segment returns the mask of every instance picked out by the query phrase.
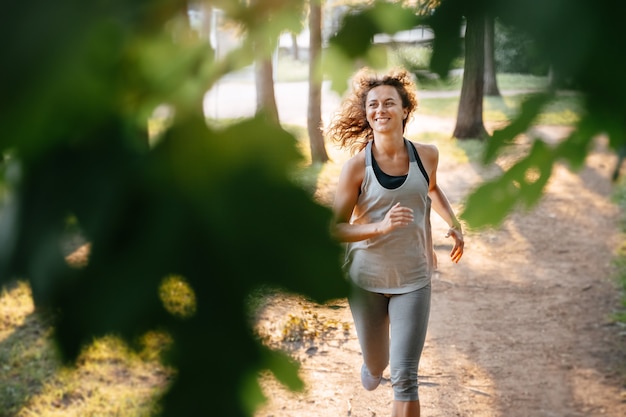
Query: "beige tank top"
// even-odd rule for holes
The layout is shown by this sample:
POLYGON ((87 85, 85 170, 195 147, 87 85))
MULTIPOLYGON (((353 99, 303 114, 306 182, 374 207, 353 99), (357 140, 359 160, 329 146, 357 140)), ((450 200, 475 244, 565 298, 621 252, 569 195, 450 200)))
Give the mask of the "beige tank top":
POLYGON ((420 289, 429 283, 432 275, 433 253, 430 217, 431 200, 428 196, 428 182, 420 170, 412 148, 405 138, 405 144, 410 159, 408 175, 402 185, 394 189, 387 189, 379 183, 372 166, 372 140, 368 143, 365 149, 366 167, 361 189, 351 220, 352 224, 363 224, 381 221, 389 209, 399 201, 401 205, 413 208, 414 222, 408 226, 394 230, 390 233, 365 240, 347 244, 344 270, 352 281, 358 286, 369 291, 390 294, 400 294, 420 289))

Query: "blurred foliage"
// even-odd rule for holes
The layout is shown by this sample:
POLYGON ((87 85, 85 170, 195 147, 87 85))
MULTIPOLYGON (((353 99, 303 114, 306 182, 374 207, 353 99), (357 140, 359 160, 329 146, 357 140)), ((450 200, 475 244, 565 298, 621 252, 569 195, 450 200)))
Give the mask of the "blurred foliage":
POLYGON ((385 46, 373 44, 374 34, 385 33, 391 35, 403 30, 410 30, 421 22, 422 18, 416 14, 415 9, 404 7, 399 3, 375 1, 352 7, 344 16, 340 28, 334 36, 329 40, 329 44, 325 50, 324 67, 331 81, 332 89, 341 94, 348 90, 350 78, 359 65, 365 65, 375 68, 384 68, 387 64, 387 56, 385 46))
MULTIPOLYGON (((533 150, 501 176, 483 184, 470 195, 461 216, 472 227, 478 228, 499 225, 512 209, 519 205, 530 206, 539 199, 555 162, 563 161, 575 169, 582 166, 594 136, 607 134, 611 148, 617 150, 626 145, 626 79, 622 75, 626 68, 626 57, 622 49, 626 42, 626 34, 621 28, 621 2, 617 0, 605 0, 599 3, 591 3, 581 0, 484 0, 469 2, 462 0, 442 0, 433 13, 418 18, 418 22, 429 25, 435 33, 430 69, 445 79, 462 49, 461 31, 464 18, 473 13, 491 14, 507 27, 513 27, 536 48, 536 56, 546 58, 546 63, 558 80, 567 80, 568 86, 575 86, 582 96, 582 115, 576 123, 574 131, 562 141, 553 145, 544 143, 537 138, 533 150)), ((331 42, 335 49, 327 71, 334 71, 339 81, 349 72, 345 63, 349 57, 369 64, 370 49, 363 47, 374 29, 388 33, 404 29, 405 19, 399 18, 390 21, 391 28, 372 24, 369 31, 356 30, 372 20, 371 14, 381 7, 393 8, 396 16, 404 16, 408 9, 395 5, 382 6, 377 2, 357 14, 353 14, 331 42), (351 49, 350 44, 361 45, 351 49)), ((486 149, 485 162, 491 161, 511 144, 516 136, 526 132, 539 119, 543 108, 551 103, 557 92, 550 87, 534 96, 530 96, 520 109, 511 124, 495 132, 486 149)), ((336 81, 334 88, 341 92, 345 86, 336 81)))
POLYGON ((548 72, 548 61, 546 57, 541 55, 539 48, 535 41, 526 33, 516 29, 515 27, 504 25, 498 19, 495 24, 494 54, 496 62, 497 71, 507 73, 520 73, 538 75, 546 75, 548 72))
POLYGON ((414 73, 421 71, 428 71, 430 64, 430 60, 432 53, 432 49, 427 46, 416 46, 401 44, 399 45, 392 45, 390 53, 389 62, 389 67, 401 66, 414 73))
POLYGON ((209 415, 248 416, 263 397, 256 377, 262 369, 270 369, 278 379, 293 389, 302 388, 296 365, 285 356, 262 345, 251 329, 247 295, 260 285, 270 284, 282 290, 301 293, 319 302, 346 295, 347 286, 340 269, 340 245, 329 236, 330 211, 292 181, 292 172, 303 158, 292 134, 259 118, 242 120, 227 126, 211 126, 202 113, 202 95, 223 75, 252 63, 252 38, 256 48, 272 48, 279 32, 302 24, 293 12, 304 7, 304 2, 258 1, 250 8, 231 1, 215 2, 241 30, 240 47, 218 59, 208 41, 198 39, 188 28, 185 1, 147 0, 92 2, 68 0, 53 3, 38 1, 7 4, 0 27, 2 64, 0 71, 2 86, 0 150, 3 156, 0 222, 0 284, 16 278, 28 278, 39 314, 45 314, 53 319, 55 339, 67 360, 73 360, 94 337, 115 333, 131 343, 151 331, 166 332, 173 340, 165 360, 176 369, 176 378, 162 400, 163 416, 209 415), (90 244, 90 254, 85 267, 70 267, 65 261, 65 245, 78 230, 90 244), (167 105, 169 121, 160 126, 148 125, 153 111, 167 105))
MULTIPOLYGON (((340 247, 328 234, 329 211, 293 181, 292 171, 303 158, 292 134, 257 117, 215 127, 202 115, 202 97, 212 84, 226 74, 251 64, 257 51, 274 48, 281 31, 300 29, 304 0, 211 1, 241 33, 240 46, 222 57, 189 30, 185 0, 41 1, 6 3, 0 27, 2 65, 0 69, 3 97, 0 103, 2 174, 0 225, 0 283, 19 277, 29 279, 38 312, 51 314, 60 351, 71 361, 94 336, 115 333, 131 341, 152 330, 164 331, 173 339, 167 360, 176 370, 176 378, 162 400, 162 416, 211 415, 248 417, 263 398, 257 379, 259 371, 269 368, 279 380, 295 390, 303 387, 295 365, 285 355, 262 346, 251 331, 247 295, 263 284, 299 293, 319 302, 347 294, 340 268, 340 247), (162 283, 169 277, 177 277, 195 303, 193 314, 170 314, 162 283), (73 269, 66 263, 64 245, 77 229, 92 244, 87 266, 73 269), (152 111, 165 104, 172 110, 166 125, 148 128, 152 111)), ((325 66, 336 90, 345 91, 348 79, 357 65, 382 66, 387 61, 383 50, 370 44, 374 33, 394 33, 422 23, 432 26, 436 35, 429 67, 444 78, 461 50, 460 28, 464 15, 475 10, 488 11, 534 38, 556 72, 573 79, 583 95, 584 114, 571 136, 553 147, 537 140, 531 152, 502 176, 478 189, 469 200, 463 217, 474 226, 496 224, 520 201, 528 206, 537 201, 557 159, 580 167, 594 135, 606 132, 614 149, 624 144, 625 87, 623 47, 625 34, 621 29, 618 0, 592 3, 566 0, 482 1, 443 0, 433 13, 418 16, 413 9, 395 3, 375 2, 349 12, 326 50, 325 66)), ((516 135, 527 130, 555 92, 547 91, 530 98, 511 125, 497 132, 487 148, 486 161, 498 156, 516 135)))

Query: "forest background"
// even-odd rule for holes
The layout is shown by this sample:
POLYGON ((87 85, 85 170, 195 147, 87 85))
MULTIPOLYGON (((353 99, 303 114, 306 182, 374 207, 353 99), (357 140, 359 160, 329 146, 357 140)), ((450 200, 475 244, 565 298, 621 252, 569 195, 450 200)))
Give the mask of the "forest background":
MULTIPOLYGON (((241 46, 221 58, 207 41, 190 36, 186 1, 116 1, 94 5, 70 0, 53 4, 38 1, 10 6, 0 33, 7 41, 1 52, 7 64, 0 71, 5 98, 2 103, 3 205, 0 220, 0 275, 8 293, 32 297, 37 311, 20 323, 35 339, 9 346, 16 351, 32 350, 54 364, 57 356, 35 348, 53 339, 64 362, 92 350, 94 338, 115 334, 114 349, 151 345, 169 345, 161 357, 152 349, 139 351, 153 359, 158 355, 172 379, 161 387, 163 394, 148 411, 168 415, 188 415, 205 408, 218 415, 249 415, 263 397, 256 375, 265 368, 293 389, 301 385, 295 363, 285 354, 262 345, 249 328, 250 295, 267 286, 300 293, 320 302, 346 295, 338 263, 340 248, 326 233, 330 213, 292 175, 303 161, 297 138, 273 119, 266 103, 258 103, 258 116, 226 123, 207 121, 202 108, 204 92, 226 75, 253 64, 261 71, 282 32, 301 29, 308 2, 214 2, 241 31, 241 46), (84 265, 67 264, 66 249, 78 233, 89 243, 89 261, 84 265), (208 402, 201 382, 215 372, 223 377, 208 402), (154 120, 152 112, 166 102, 169 118, 154 120), (224 341, 217 345, 204 330, 208 322, 224 341), (250 217, 249 201, 257 202, 250 217)), ((597 8, 582 2, 555 1, 547 8, 542 2, 484 1, 468 5, 458 1, 403 4, 378 2, 359 5, 329 40, 325 58, 310 68, 309 81, 319 83, 323 73, 340 94, 357 63, 379 67, 385 63, 371 37, 377 33, 395 33, 424 23, 435 32, 427 71, 444 81, 464 50, 464 76, 483 74, 467 62, 484 63, 484 49, 464 46, 461 28, 482 28, 485 16, 496 16, 504 25, 524 34, 558 79, 582 95, 572 133, 553 147, 538 140, 508 171, 480 186, 464 203, 463 218, 473 228, 495 225, 520 204, 530 207, 537 203, 558 159, 580 168, 596 135, 605 134, 614 153, 620 150, 624 141, 625 80, 619 76, 624 68, 618 2, 607 1, 597 8)), ((487 137, 483 162, 490 162, 513 144, 515 136, 527 131, 559 93, 551 82, 539 93, 526 98, 514 118, 487 137)), ((6 362, 8 410, 19 410, 23 400, 32 396, 24 386, 38 390, 48 375, 28 374, 27 383, 18 379, 23 372, 6 362)), ((62 405, 74 401, 65 388, 56 403, 62 405)), ((43 373, 64 373, 54 366, 38 368, 43 373)), ((476 116, 476 105, 467 109, 476 116)), ((261 82, 258 89, 274 84, 261 82)))

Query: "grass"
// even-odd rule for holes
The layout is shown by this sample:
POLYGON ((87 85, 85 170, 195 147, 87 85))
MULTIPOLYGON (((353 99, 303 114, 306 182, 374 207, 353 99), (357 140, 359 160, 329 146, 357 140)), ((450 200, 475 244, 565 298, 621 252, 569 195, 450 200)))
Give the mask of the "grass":
POLYGON ((137 351, 131 349, 118 338, 111 336, 97 339, 83 351, 74 366, 64 365, 51 338, 53 330, 47 321, 35 312, 30 289, 27 283, 19 281, 4 288, 0 296, 0 398, 0 417, 54 417, 59 416, 68 417, 149 416, 159 408, 157 399, 167 386, 172 371, 162 366, 158 360, 163 349, 170 341, 166 335, 156 333, 146 334, 138 343, 143 348, 137 351))
MULTIPOLYGON (((581 97, 575 94, 562 94, 556 96, 545 108, 537 120, 536 124, 561 125, 571 125, 576 123, 582 110, 581 97)), ((518 112, 522 103, 530 95, 526 94, 516 94, 499 97, 485 97, 483 104, 483 117, 486 122, 505 122, 511 120, 518 112)), ((455 118, 458 110, 459 100, 458 96, 452 97, 427 97, 419 99, 419 113, 441 117, 455 118)))
MULTIPOLYGON (((509 74, 497 74, 496 78, 499 89, 501 93, 506 93, 510 91, 528 91, 545 90, 549 85, 547 76, 536 76, 528 74, 519 74, 511 73, 509 74)), ((422 70, 416 73, 418 90, 425 91, 460 91, 462 87, 462 76, 459 71, 453 72, 444 80, 430 73, 426 70, 422 70)))
POLYGON ((547 88, 549 83, 547 76, 537 76, 526 74, 521 74, 508 73, 504 74, 497 74, 496 78, 497 80, 498 86, 501 91, 512 90, 543 90, 547 88))
MULTIPOLYGON (((613 314, 616 321, 626 325, 626 241, 623 241, 616 253, 614 260, 614 264, 616 268, 616 282, 621 292, 622 308, 613 314)), ((626 179, 623 178, 615 184, 612 197, 614 202, 618 205, 621 213, 626 213, 626 179)), ((621 228, 623 233, 626 233, 626 217, 623 214, 621 228)))
POLYGON ((427 132, 416 137, 410 137, 410 139, 424 143, 431 143, 437 145, 441 156, 442 154, 453 163, 458 164, 473 163, 481 160, 485 145, 485 142, 476 139, 464 140, 459 140, 455 138, 451 138, 450 135, 440 132, 427 132))
MULTIPOLYGON (((405 46, 398 46, 389 49, 388 58, 388 67, 404 67, 416 74, 418 87, 420 90, 435 91, 460 91, 462 84, 462 76, 459 71, 463 68, 463 59, 458 59, 451 64, 453 69, 447 79, 442 79, 429 71, 431 53, 430 49, 425 47, 405 46)), ((275 62, 275 81, 280 82, 307 81, 309 72, 307 59, 296 59, 288 52, 282 50, 275 62)), ((512 90, 536 90, 548 88, 548 76, 537 76, 525 74, 497 74, 497 83, 501 91, 512 90)))
MULTIPOLYGON (((308 191, 312 196, 319 190, 327 190, 339 176, 343 163, 349 154, 338 149, 331 143, 326 143, 326 148, 330 161, 324 164, 318 163, 312 163, 310 149, 308 132, 306 128, 299 126, 290 125, 284 127, 297 138, 298 147, 303 156, 303 161, 292 174, 294 181, 308 191)), ((330 201, 322 199, 323 203, 330 204, 330 201)))
POLYGON ((44 381, 53 376, 57 368, 57 359, 53 347, 49 342, 50 328, 42 321, 37 319, 33 314, 33 304, 30 290, 24 283, 18 283, 9 288, 5 288, 0 296, 0 309, 2 313, 0 327, 0 416, 13 416, 19 409, 23 400, 29 397, 33 391, 40 390, 40 381, 44 381))

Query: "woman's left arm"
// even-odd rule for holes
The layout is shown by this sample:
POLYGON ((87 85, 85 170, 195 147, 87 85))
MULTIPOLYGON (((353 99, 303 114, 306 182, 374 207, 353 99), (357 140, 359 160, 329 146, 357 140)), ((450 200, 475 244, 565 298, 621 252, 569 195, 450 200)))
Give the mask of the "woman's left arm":
POLYGON ((450 254, 451 260, 457 264, 462 257, 464 250, 464 239, 461 225, 454 212, 444 192, 437 184, 437 174, 438 158, 439 154, 437 148, 433 146, 429 146, 427 152, 424 152, 424 156, 427 162, 429 168, 429 196, 432 202, 432 207, 443 220, 449 225, 449 229, 445 237, 452 237, 455 241, 454 246, 450 254))
POLYGON ((432 207, 442 218, 449 225, 449 229, 445 237, 452 237, 455 242, 454 246, 450 254, 452 261, 456 263, 461 259, 464 249, 464 239, 461 225, 454 213, 446 196, 439 186, 436 185, 435 187, 430 189, 429 196, 432 201, 432 207))

